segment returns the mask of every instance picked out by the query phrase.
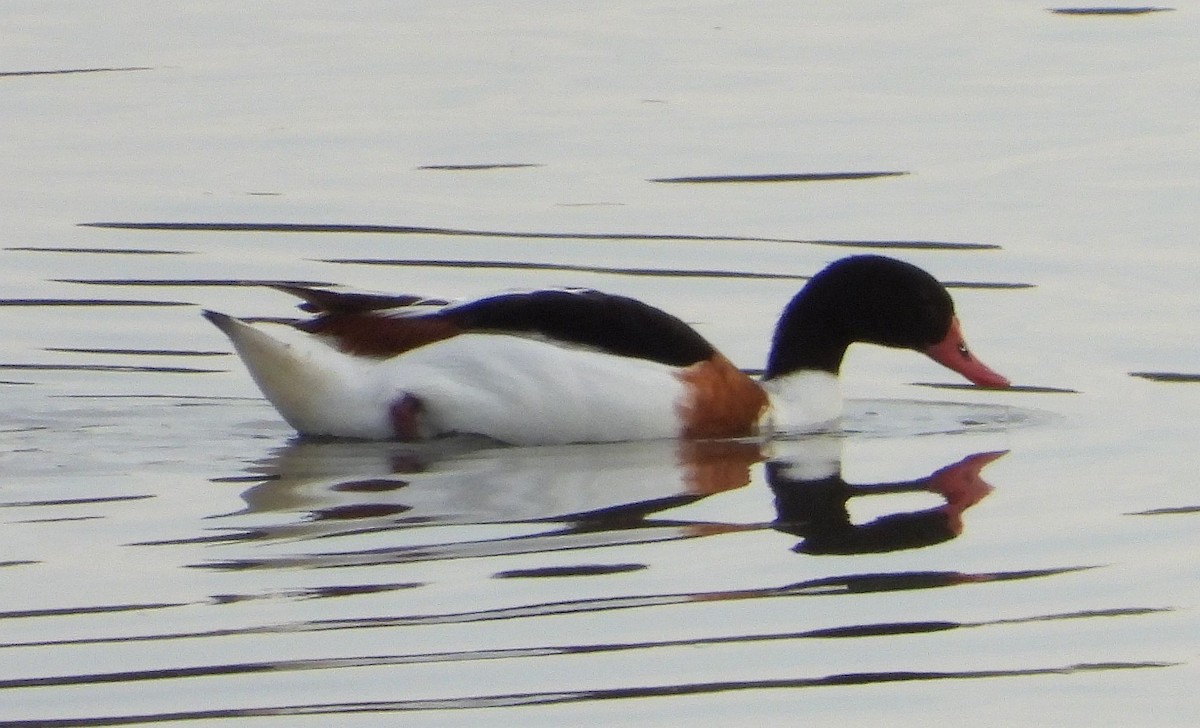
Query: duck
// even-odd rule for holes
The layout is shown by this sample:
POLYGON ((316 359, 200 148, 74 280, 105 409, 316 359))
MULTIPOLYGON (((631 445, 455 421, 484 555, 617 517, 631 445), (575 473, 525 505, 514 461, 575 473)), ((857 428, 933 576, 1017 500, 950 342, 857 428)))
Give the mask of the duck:
POLYGON ((835 428, 843 408, 838 376, 847 349, 856 342, 917 351, 984 388, 1005 388, 1010 382, 978 359, 967 347, 950 293, 932 274, 910 263, 876 254, 838 259, 810 278, 785 307, 775 328, 766 365, 759 378, 744 372, 685 321, 640 300, 589 289, 559 288, 502 293, 464 302, 284 285, 274 287, 301 299, 300 308, 313 316, 292 320, 239 318, 207 309, 202 314, 227 336, 256 384, 285 421, 303 436, 381 440, 422 441, 454 435, 475 435, 514 445, 544 445, 666 439, 729 439, 835 428))

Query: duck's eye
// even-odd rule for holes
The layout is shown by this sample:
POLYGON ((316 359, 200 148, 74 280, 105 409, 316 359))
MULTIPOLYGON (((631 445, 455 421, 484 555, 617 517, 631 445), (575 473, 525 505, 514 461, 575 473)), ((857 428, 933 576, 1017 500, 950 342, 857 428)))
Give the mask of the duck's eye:
POLYGON ((965 359, 970 359, 971 355, 964 341, 960 341, 957 346, 957 349, 960 355, 965 359))

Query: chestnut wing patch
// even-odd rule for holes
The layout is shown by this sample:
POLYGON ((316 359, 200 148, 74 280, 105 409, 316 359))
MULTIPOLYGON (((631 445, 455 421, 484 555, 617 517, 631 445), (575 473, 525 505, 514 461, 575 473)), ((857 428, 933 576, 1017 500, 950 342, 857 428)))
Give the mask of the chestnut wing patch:
POLYGON ((543 290, 526 293, 504 294, 448 308, 437 316, 452 322, 463 331, 481 331, 541 336, 622 356, 644 359, 674 366, 687 366, 711 358, 716 351, 711 344, 683 321, 663 311, 635 299, 588 290, 543 290))
POLYGON ((297 329, 332 339, 339 350, 355 355, 386 358, 456 335, 461 331, 454 323, 438 316, 436 311, 430 314, 419 313, 422 306, 445 306, 446 301, 418 296, 346 292, 297 286, 277 285, 272 287, 302 299, 299 309, 318 315, 310 319, 291 322, 297 329), (396 315, 398 309, 405 311, 396 315))
POLYGON ((294 326, 304 331, 333 339, 338 349, 347 353, 362 356, 388 358, 431 343, 449 338, 461 333, 461 329, 452 322, 436 314, 416 316, 393 317, 368 311, 361 313, 327 313, 306 321, 296 322, 294 326))

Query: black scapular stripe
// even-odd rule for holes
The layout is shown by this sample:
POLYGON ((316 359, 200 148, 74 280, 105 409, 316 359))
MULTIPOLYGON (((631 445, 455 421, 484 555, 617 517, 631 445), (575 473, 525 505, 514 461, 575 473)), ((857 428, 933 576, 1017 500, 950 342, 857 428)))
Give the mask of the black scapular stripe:
POLYGON ((674 366, 687 366, 711 358, 716 351, 709 342, 683 321, 659 309, 631 298, 587 290, 545 290, 526 293, 504 294, 453 307, 442 313, 466 330, 504 332, 537 335, 622 356, 644 359, 674 366))

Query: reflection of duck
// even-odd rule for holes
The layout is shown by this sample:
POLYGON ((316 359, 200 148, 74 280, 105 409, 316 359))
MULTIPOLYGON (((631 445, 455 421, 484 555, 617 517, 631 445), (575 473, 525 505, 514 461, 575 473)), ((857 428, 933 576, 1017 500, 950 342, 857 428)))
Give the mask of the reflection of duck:
POLYGON ((583 549, 707 536, 731 531, 760 529, 762 525, 665 518, 659 514, 750 483, 751 466, 762 459, 760 444, 730 441, 658 441, 503 449, 457 437, 421 443, 297 440, 253 468, 252 475, 261 480, 242 494, 245 510, 224 515, 221 542, 275 543, 289 553, 274 556, 257 547, 253 553, 213 564, 219 568, 247 568, 363 565, 583 549), (328 552, 294 553, 289 543, 327 544, 328 552), (369 534, 386 534, 387 546, 369 534))
MULTIPOLYGON (((767 457, 761 444, 735 441, 658 441, 580 446, 497 448, 452 437, 432 443, 357 442, 297 440, 254 469, 263 480, 242 494, 248 508, 230 518, 275 513, 265 526, 257 517, 244 533, 248 541, 349 539, 331 555, 309 554, 302 559, 313 564, 424 560, 457 556, 557 550, 677 539, 764 528, 763 523, 697 520, 672 511, 752 483, 756 464, 767 457), (403 529, 437 526, 477 526, 508 524, 499 531, 447 531, 466 538, 446 544, 437 530, 400 535, 403 529), (380 547, 378 539, 369 539, 361 550, 352 546, 363 533, 394 532, 402 545, 380 547)), ((806 538, 797 551, 808 553, 842 553, 913 548, 945 541, 961 531, 961 513, 990 491, 978 472, 1000 453, 975 454, 917 481, 849 486, 840 476, 843 438, 829 434, 774 443, 764 474, 775 496, 774 529, 806 538), (945 505, 926 511, 888 515, 861 526, 851 525, 845 504, 856 495, 928 491, 945 498, 945 505)))
POLYGON ((1006 453, 1002 452, 984 452, 968 456, 925 477, 910 481, 853 485, 843 481, 838 462, 826 460, 823 469, 818 460, 774 460, 767 463, 767 479, 775 495, 777 518, 774 528, 804 538, 795 551, 811 554, 844 554, 893 551, 931 545, 952 539, 962 532, 962 513, 987 495, 992 489, 980 476, 981 469, 1006 453), (847 504, 853 497, 926 491, 942 497, 946 503, 927 510, 888 514, 866 524, 856 525, 851 522, 847 504))
POLYGON ((626 520, 629 513, 648 514, 745 486, 751 481, 751 466, 763 459, 761 445, 736 441, 656 441, 522 448, 496 447, 487 441, 457 437, 419 443, 296 440, 255 468, 263 481, 243 493, 248 513, 299 511, 305 515, 303 530, 313 533, 338 529, 337 524, 379 518, 386 522, 420 525, 604 520, 610 516, 626 520))
POLYGON ((419 440, 449 433, 476 433, 519 445, 671 438, 747 437, 772 426, 785 430, 811 429, 835 421, 842 408, 835 380, 848 345, 859 341, 920 351, 980 385, 1007 386, 1007 381, 973 357, 965 346, 949 293, 931 275, 912 265, 881 256, 857 256, 838 261, 817 274, 787 306, 778 324, 762 385, 747 377, 685 322, 637 300, 586 290, 549 290, 507 294, 431 309, 419 299, 285 288, 305 299, 305 308, 320 315, 291 325, 245 321, 214 312, 204 312, 231 340, 261 389, 286 420, 302 433, 376 439, 419 440))

